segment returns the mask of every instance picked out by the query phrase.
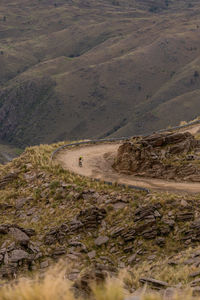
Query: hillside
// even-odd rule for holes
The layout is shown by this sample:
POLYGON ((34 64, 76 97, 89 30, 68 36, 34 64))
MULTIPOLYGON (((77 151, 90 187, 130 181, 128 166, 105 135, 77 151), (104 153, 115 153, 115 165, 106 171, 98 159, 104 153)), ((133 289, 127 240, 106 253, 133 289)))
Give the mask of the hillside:
POLYGON ((198 115, 200 88, 199 23, 200 5, 199 1, 173 0, 168 1, 154 0, 115 1, 103 0, 96 1, 62 0, 54 1, 46 0, 34 2, 30 0, 17 1, 13 0, 2 0, 0 6, 0 64, 1 68, 0 81, 0 139, 21 147, 34 144, 54 142, 60 140, 112 136, 124 136, 151 132, 156 129, 177 124, 183 120, 189 120, 198 115))
MULTIPOLYGON (((141 292, 141 288, 146 284, 150 289, 158 289, 160 294, 179 291, 183 292, 185 288, 191 287, 193 294, 197 294, 199 290, 199 227, 200 205, 199 194, 159 192, 150 191, 149 193, 115 185, 106 185, 101 181, 97 182, 91 179, 74 174, 64 169, 51 160, 52 152, 65 142, 49 145, 44 145, 27 148, 21 156, 4 166, 0 166, 0 212, 1 216, 0 233, 0 276, 2 284, 13 280, 17 285, 18 292, 13 288, 6 292, 9 286, 5 285, 0 290, 0 299, 14 299, 17 292, 19 296, 28 289, 27 296, 33 289, 42 289, 48 300, 53 299, 48 293, 48 286, 52 286, 52 295, 60 295, 58 289, 68 289, 69 284, 63 282, 64 278, 68 278, 76 294, 82 296, 86 299, 91 296, 90 281, 102 282, 108 275, 119 276, 127 293, 134 295, 141 292), (32 289, 27 280, 20 282, 17 278, 31 278, 35 273, 42 279, 45 270, 54 265, 61 257, 66 275, 46 275, 50 283, 41 281, 38 287, 35 281, 30 282, 32 289)), ((125 299, 117 288, 116 293, 111 289, 110 294, 99 299, 97 295, 91 299, 102 300, 117 299, 119 292, 119 300, 125 299)), ((60 299, 66 299, 64 295, 60 299)), ((28 300, 33 298, 26 296, 28 300)))

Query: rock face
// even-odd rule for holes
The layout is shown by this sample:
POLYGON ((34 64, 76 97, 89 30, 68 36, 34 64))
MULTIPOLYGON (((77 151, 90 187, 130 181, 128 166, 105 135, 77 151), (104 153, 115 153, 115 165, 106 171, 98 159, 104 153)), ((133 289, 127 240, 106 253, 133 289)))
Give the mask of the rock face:
POLYGON ((0 247, 0 278, 12 278, 18 272, 20 267, 30 269, 34 260, 37 256, 40 250, 36 248, 31 240, 30 237, 36 233, 33 229, 26 229, 17 225, 3 224, 0 227, 0 237, 3 236, 5 237, 4 243, 0 247))
POLYGON ((200 169, 196 163, 197 160, 200 160, 198 153, 200 149, 200 142, 193 137, 188 131, 184 133, 178 133, 156 134, 151 135, 135 142, 126 142, 119 147, 116 159, 113 165, 114 169, 121 173, 132 174, 139 176, 143 176, 160 178, 171 179, 177 179, 195 181, 200 181, 200 169))
POLYGON ((81 210, 79 214, 70 222, 68 224, 64 223, 60 226, 55 228, 53 228, 46 234, 45 239, 45 244, 50 245, 55 244, 53 243, 58 242, 62 244, 66 239, 66 238, 72 234, 80 232, 84 230, 93 230, 97 229, 103 219, 105 218, 106 214, 106 210, 102 208, 100 209, 96 207, 92 207, 84 210, 81 210))

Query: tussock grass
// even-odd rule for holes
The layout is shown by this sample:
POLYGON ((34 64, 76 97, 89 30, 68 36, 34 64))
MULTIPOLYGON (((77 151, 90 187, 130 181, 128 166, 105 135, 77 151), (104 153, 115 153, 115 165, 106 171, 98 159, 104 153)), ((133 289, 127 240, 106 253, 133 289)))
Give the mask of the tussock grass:
MULTIPOLYGON (((16 283, 11 284, 3 286, 0 290, 0 299, 3 300, 68 300, 81 300, 86 299, 81 297, 75 297, 73 290, 72 282, 66 278, 66 269, 60 266, 62 265, 60 263, 53 268, 46 272, 43 278, 37 277, 33 279, 28 279, 22 278, 16 283)), ((104 300, 123 300, 126 294, 123 288, 123 282, 119 279, 115 279, 109 278, 104 284, 100 285, 91 284, 91 288, 92 292, 90 296, 86 297, 89 299, 104 300)))
MULTIPOLYGON (((134 298, 133 294, 129 294, 127 290, 124 287, 124 277, 120 275, 118 278, 108 278, 104 284, 91 284, 91 294, 87 296, 79 296, 75 295, 72 282, 68 280, 66 274, 66 270, 59 264, 54 267, 46 272, 43 277, 36 277, 32 279, 28 279, 22 278, 16 283, 12 283, 4 286, 0 288, 0 299, 3 300, 76 300, 127 300, 131 299, 152 300, 162 300, 169 299, 165 297, 165 293, 153 292, 148 293, 148 290, 145 288, 140 292, 138 297, 134 298)), ((185 289, 185 290, 173 293, 175 294, 170 297, 171 300, 183 300, 181 299, 189 300, 194 299, 192 296, 192 290, 185 289)), ((200 299, 200 297, 196 297, 195 299, 200 299)))

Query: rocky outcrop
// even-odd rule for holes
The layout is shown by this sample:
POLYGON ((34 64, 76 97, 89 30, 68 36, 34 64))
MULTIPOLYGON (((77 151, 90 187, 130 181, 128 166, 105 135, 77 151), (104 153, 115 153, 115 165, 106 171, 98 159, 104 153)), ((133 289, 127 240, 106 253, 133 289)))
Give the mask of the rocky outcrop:
POLYGON ((170 179, 176 179, 196 181, 200 181, 200 169, 196 163, 200 158, 199 152, 200 148, 200 142, 193 137, 188 131, 183 133, 154 134, 134 142, 126 142, 120 146, 113 166, 119 173, 132 174, 139 176, 143 176, 170 179))
POLYGON ((0 236, 2 235, 6 237, 3 243, 0 247, 0 278, 11 278, 17 274, 20 268, 24 268, 29 269, 36 258, 39 257, 39 250, 34 243, 30 240, 31 236, 35 234, 34 230, 30 229, 25 229, 17 225, 3 224, 0 227, 0 236))
POLYGON ((45 244, 50 245, 56 242, 58 242, 62 244, 66 239, 68 237, 73 234, 86 230, 93 230, 97 229, 97 228, 106 215, 106 210, 102 208, 102 209, 96 207, 92 207, 84 210, 81 210, 80 212, 73 220, 68 223, 64 223, 60 226, 55 228, 52 228, 45 236, 44 241, 45 239, 45 244))

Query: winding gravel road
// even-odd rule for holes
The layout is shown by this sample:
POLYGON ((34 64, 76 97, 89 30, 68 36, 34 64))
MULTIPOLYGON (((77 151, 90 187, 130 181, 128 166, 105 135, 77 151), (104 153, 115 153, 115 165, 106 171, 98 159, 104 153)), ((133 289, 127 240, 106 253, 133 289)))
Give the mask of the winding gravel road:
POLYGON ((63 168, 78 174, 93 178, 120 183, 123 184, 133 185, 146 188, 151 190, 162 191, 166 191, 180 193, 200 193, 200 183, 182 182, 167 181, 165 180, 138 177, 130 175, 126 175, 117 173, 112 167, 112 163, 116 154, 117 150, 121 143, 105 143, 101 144, 74 147, 63 150, 57 154, 56 161, 60 163, 63 168), (81 155, 83 158, 83 166, 81 169, 78 164, 78 160, 81 155))

